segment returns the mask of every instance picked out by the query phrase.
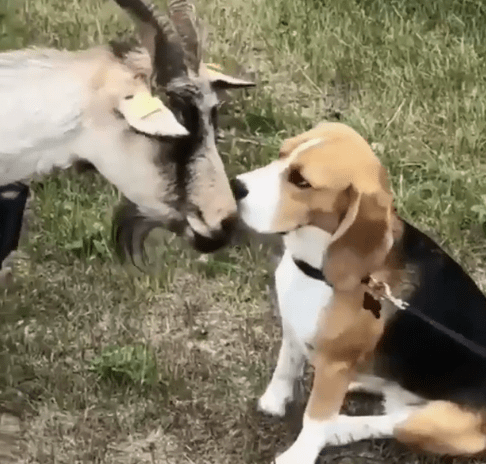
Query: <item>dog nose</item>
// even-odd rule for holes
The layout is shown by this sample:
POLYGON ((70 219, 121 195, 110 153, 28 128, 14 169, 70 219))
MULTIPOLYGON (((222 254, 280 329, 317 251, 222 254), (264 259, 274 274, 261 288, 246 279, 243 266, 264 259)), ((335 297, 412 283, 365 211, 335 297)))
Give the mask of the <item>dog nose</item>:
POLYGON ((237 202, 243 199, 247 196, 249 192, 245 185, 242 181, 237 178, 231 180, 230 185, 234 196, 237 202))

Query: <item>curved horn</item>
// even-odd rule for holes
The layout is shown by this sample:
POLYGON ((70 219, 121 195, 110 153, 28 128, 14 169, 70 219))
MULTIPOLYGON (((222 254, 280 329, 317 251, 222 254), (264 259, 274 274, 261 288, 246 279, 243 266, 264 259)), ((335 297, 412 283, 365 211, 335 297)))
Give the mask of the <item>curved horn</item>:
POLYGON ((200 41, 197 30, 198 26, 194 4, 187 0, 170 0, 168 4, 169 16, 182 40, 187 61, 188 66, 193 72, 198 73, 201 60, 201 50, 200 41))
POLYGON ((140 21, 140 36, 142 44, 149 52, 152 59, 155 74, 158 85, 165 86, 173 79, 187 74, 187 68, 185 62, 185 53, 184 46, 178 33, 174 28, 168 17, 158 12, 154 5, 143 0, 115 0, 118 5, 140 21))

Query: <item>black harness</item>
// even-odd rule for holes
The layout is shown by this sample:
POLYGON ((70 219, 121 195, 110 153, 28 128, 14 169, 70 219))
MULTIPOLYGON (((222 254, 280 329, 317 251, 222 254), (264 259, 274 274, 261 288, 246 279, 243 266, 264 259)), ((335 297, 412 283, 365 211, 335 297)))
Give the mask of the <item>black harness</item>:
MULTIPOLYGON (((334 286, 329 282, 327 281, 323 273, 320 269, 315 268, 304 261, 299 259, 293 258, 294 263, 299 269, 302 272, 309 277, 323 282, 332 288, 334 286)), ((379 301, 372 297, 371 293, 365 292, 363 304, 363 308, 370 311, 377 319, 380 317, 381 305, 379 301)))
POLYGON ((322 281, 328 285, 328 286, 333 287, 325 278, 321 270, 310 265, 305 261, 294 258, 292 258, 295 264, 299 269, 303 273, 307 276, 313 279, 317 280, 322 281))

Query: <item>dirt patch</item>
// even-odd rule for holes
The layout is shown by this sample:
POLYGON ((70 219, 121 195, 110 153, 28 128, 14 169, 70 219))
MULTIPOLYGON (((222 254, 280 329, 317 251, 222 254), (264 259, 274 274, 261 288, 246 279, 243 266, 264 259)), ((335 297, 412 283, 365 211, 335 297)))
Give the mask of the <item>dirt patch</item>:
POLYGON ((22 424, 19 418, 7 413, 0 414, 0 461, 2 464, 17 463, 21 459, 24 454, 26 445, 23 436, 22 424))

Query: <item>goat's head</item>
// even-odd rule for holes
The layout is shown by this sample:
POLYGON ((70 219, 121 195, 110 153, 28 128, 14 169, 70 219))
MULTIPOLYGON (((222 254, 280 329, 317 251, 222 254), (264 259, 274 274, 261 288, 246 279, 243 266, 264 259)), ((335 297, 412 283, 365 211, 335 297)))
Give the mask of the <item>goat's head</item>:
MULTIPOLYGON (((179 124, 187 129, 188 135, 181 136, 175 124, 173 137, 167 134, 157 138, 157 155, 153 161, 153 167, 160 179, 160 190, 156 197, 141 201, 148 195, 129 195, 124 192, 125 198, 114 218, 115 241, 120 252, 133 258, 137 254, 143 255, 143 242, 149 231, 158 226, 164 227, 186 237, 194 248, 201 252, 213 252, 228 243, 237 221, 236 205, 223 164, 216 147, 217 127, 218 93, 225 89, 249 87, 254 83, 227 76, 204 65, 201 59, 201 42, 198 36, 196 21, 193 15, 193 5, 186 0, 168 0, 168 15, 162 15, 156 12, 155 7, 142 0, 115 0, 119 5, 140 21, 141 44, 151 56, 153 73, 150 80, 151 85, 162 90, 166 97, 167 105, 179 124)), ((114 52, 124 61, 130 56, 131 49, 113 45, 114 52)))

